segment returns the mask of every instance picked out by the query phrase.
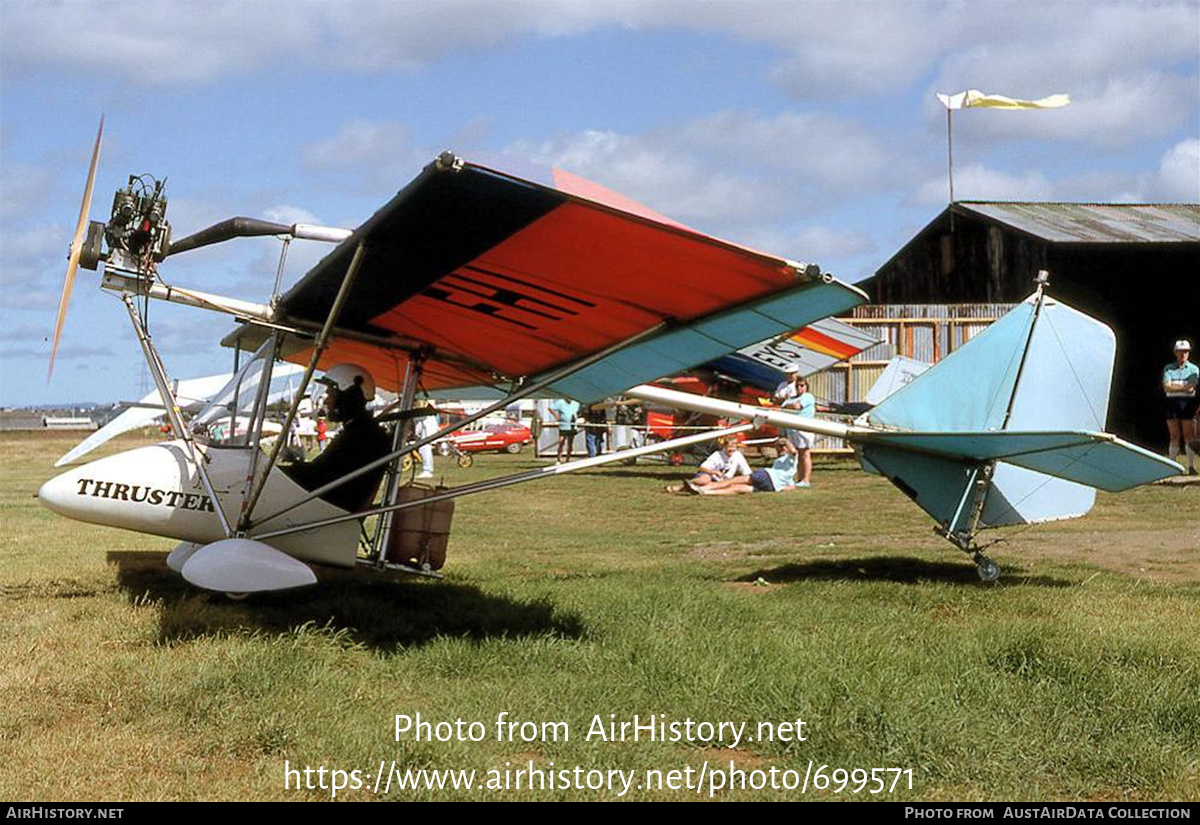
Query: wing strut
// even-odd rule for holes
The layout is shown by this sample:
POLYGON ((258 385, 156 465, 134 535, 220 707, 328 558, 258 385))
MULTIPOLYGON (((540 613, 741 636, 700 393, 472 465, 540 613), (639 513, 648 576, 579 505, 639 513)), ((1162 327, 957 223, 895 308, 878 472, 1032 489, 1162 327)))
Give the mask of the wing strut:
POLYGON ((497 478, 489 479, 446 490, 421 499, 380 507, 255 535, 254 539, 259 541, 356 519, 398 511, 409 508, 423 506, 463 496, 586 469, 618 461, 626 461, 645 455, 659 453, 706 441, 710 441, 753 429, 755 423, 745 423, 718 430, 712 430, 619 452, 544 467, 497 478))
POLYGON ((274 443, 263 473, 249 498, 244 501, 238 527, 240 533, 248 529, 253 510, 267 482, 268 477, 284 445, 302 399, 322 354, 328 345, 331 331, 334 327, 360 269, 365 253, 365 244, 359 243, 322 329, 315 343, 309 364, 304 374, 284 422, 280 437, 274 443))
POLYGON ((661 322, 606 349, 588 356, 529 383, 502 399, 463 419, 447 425, 428 437, 410 443, 344 476, 314 490, 287 506, 259 520, 249 522, 246 529, 264 524, 360 476, 429 444, 496 411, 502 410, 511 404, 546 388, 597 362, 663 331, 667 326, 667 322, 661 322))
POLYGON ((130 317, 150 371, 160 395, 168 417, 175 432, 186 445, 191 459, 196 466, 201 481, 206 493, 214 504, 214 508, 226 537, 232 537, 233 532, 208 475, 203 457, 198 455, 195 443, 183 420, 182 413, 174 396, 163 364, 149 337, 142 319, 139 315, 132 298, 126 293, 121 296, 130 317))

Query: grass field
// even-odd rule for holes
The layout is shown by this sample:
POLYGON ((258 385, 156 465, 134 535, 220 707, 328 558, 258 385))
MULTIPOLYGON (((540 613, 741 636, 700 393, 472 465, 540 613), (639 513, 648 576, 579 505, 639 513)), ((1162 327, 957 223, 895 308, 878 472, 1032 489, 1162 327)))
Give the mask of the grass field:
MULTIPOLYGON (((679 474, 655 465, 600 470, 459 499, 445 582, 335 572, 314 589, 235 602, 193 590, 162 564, 172 541, 67 521, 40 508, 32 496, 75 435, 0 436, 0 798, 18 800, 327 799, 329 791, 285 789, 284 766, 364 771, 371 785, 382 760, 403 769, 475 769, 479 785, 493 769, 637 771, 626 799, 706 799, 710 790, 638 788, 647 770, 707 770, 782 771, 912 768, 891 794, 822 790, 719 789, 720 799, 1083 800, 1200 800, 1200 488, 1141 488, 1119 496, 1100 494, 1096 510, 1084 519, 1015 531, 989 552, 1007 571, 996 585, 982 585, 968 559, 932 534, 926 516, 887 483, 844 462, 818 463, 811 491, 717 499, 665 495, 661 487, 679 474), (665 714, 668 721, 775 723, 804 719, 806 741, 670 742, 585 740, 596 714, 606 721, 665 714), (488 735, 480 742, 395 740, 394 716, 420 713, 423 720, 481 722, 488 735), (505 710, 513 722, 567 722, 570 740, 497 741, 494 721, 505 710)), ((396 791, 386 799, 611 799, 617 791, 496 789, 396 791)), ((486 456, 468 471, 438 463, 452 485, 534 466, 526 456, 486 456)), ((374 799, 369 787, 339 792, 338 799, 374 799)))

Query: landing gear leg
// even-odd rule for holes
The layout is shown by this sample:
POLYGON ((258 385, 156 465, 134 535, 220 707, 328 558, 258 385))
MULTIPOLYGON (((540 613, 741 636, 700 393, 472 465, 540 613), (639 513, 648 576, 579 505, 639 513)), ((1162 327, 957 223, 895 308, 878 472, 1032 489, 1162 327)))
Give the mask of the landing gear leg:
POLYGON ((967 533, 950 533, 943 528, 937 527, 934 532, 952 543, 965 553, 971 557, 975 564, 979 578, 984 582, 991 583, 997 581, 1002 573, 1002 568, 993 560, 984 554, 974 543, 974 535, 967 533))
POLYGON ((1002 571, 999 565, 983 553, 974 542, 979 531, 982 516, 994 469, 994 461, 972 469, 956 511, 947 525, 935 527, 935 533, 945 538, 971 557, 976 565, 978 576, 985 583, 995 582, 1000 576, 1002 571), (968 514, 965 527, 958 526, 964 513, 968 514))

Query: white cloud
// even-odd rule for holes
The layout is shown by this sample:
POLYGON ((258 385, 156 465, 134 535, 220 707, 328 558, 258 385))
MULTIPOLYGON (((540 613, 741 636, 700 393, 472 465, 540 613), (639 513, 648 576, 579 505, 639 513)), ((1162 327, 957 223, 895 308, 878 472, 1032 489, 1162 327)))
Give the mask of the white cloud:
POLYGON ((67 252, 70 241, 70 230, 60 225, 48 224, 23 228, 5 228, 0 247, 0 304, 7 310, 19 309, 50 310, 57 307, 67 264, 67 252))
MULTIPOLYGON (((1045 201, 1054 199, 1054 189, 1041 172, 1029 171, 1016 174, 991 169, 981 164, 972 164, 954 171, 954 194, 956 200, 984 200, 1045 201)), ((916 204, 927 205, 947 204, 949 199, 947 178, 943 176, 928 180, 920 186, 912 199, 916 204)))
POLYGON ((689 30, 759 44, 777 56, 771 76, 795 98, 805 100, 887 95, 934 71, 947 91, 994 86, 997 92, 1066 82, 1071 92, 1096 79, 1102 84, 1152 66, 1161 71, 1195 57, 1196 5, 1188 2, 1158 4, 1001 2, 954 4, 927 2, 708 2, 605 0, 554 2, 475 0, 452 2, 294 2, 54 3, 8 0, 0 5, 3 62, 10 73, 64 65, 142 85, 207 82, 276 65, 294 68, 338 66, 369 73, 412 70, 452 54, 499 48, 530 38, 565 38, 610 26, 646 32, 689 30))
POLYGON ((766 217, 781 215, 785 206, 763 182, 737 172, 723 171, 691 153, 679 150, 666 135, 658 134, 628 136, 605 131, 589 130, 578 134, 565 136, 536 145, 521 142, 509 148, 508 152, 536 163, 559 167, 590 179, 641 202, 669 217, 686 223, 694 222, 708 229, 714 224, 745 221, 751 216, 766 217))
POLYGON ((1064 178, 1055 182, 1054 187, 1058 198, 1085 201, 1125 203, 1166 202, 1200 202, 1200 139, 1188 138, 1177 143, 1163 153, 1158 170, 1132 173, 1094 171, 1064 178))
POLYGON ((668 216, 719 233, 741 232, 789 213, 810 212, 834 202, 879 191, 915 175, 912 165, 902 156, 898 158, 858 123, 829 115, 787 112, 765 118, 752 112, 728 110, 707 115, 679 125, 630 135, 592 129, 537 144, 518 142, 506 151, 521 158, 567 169, 637 199, 668 216))
MULTIPOLYGON (((66 361, 114 356, 116 352, 109 346, 60 345, 55 354, 56 366, 66 361)), ((5 360, 18 358, 40 360, 48 367, 50 351, 51 347, 47 336, 44 346, 28 346, 13 348, 4 347, 3 356, 5 360)))
POLYGON ((306 224, 322 225, 321 220, 311 212, 300 207, 284 204, 267 207, 263 213, 264 219, 272 222, 290 225, 299 223, 306 224))
POLYGON ((19 217, 32 210, 44 208, 47 194, 56 181, 45 167, 23 164, 4 164, 0 171, 0 218, 19 217))
POLYGON ((768 117, 760 117, 751 112, 723 111, 691 122, 680 129, 679 140, 683 145, 715 154, 725 160, 737 159, 741 165, 770 176, 785 174, 811 192, 826 194, 852 187, 859 193, 876 190, 903 175, 907 164, 882 142, 881 138, 856 121, 827 114, 789 111, 768 117))
POLYGON ((301 151, 302 162, 309 170, 338 176, 344 187, 349 173, 352 188, 357 192, 377 198, 394 191, 396 181, 408 180, 416 175, 437 153, 432 150, 414 145, 407 128, 395 122, 354 119, 343 124, 336 133, 307 145, 301 151))
POLYGON ((1190 202, 1200 201, 1200 139, 1192 138, 1179 142, 1165 153, 1160 164, 1161 192, 1166 199, 1190 202))
POLYGON ((362 119, 355 119, 344 124, 334 135, 311 144, 304 148, 302 155, 306 165, 315 169, 338 168, 368 164, 377 165, 382 162, 387 162, 410 149, 410 140, 406 129, 398 123, 374 122, 362 119))
POLYGON ((953 92, 971 88, 1018 97, 1036 97, 1063 91, 1074 94, 1097 83, 1099 89, 1118 78, 1173 66, 1180 61, 1194 62, 1196 54, 1197 9, 1194 3, 1155 4, 1089 3, 995 3, 963 4, 957 8, 948 31, 937 82, 941 91, 953 92))
POLYGON ((875 243, 867 232, 856 230, 843 230, 822 226, 812 226, 804 228, 797 236, 793 247, 803 255, 818 261, 833 258, 847 258, 872 252, 876 249, 875 243))
POLYGON ((68 248, 71 242, 71 230, 59 224, 48 224, 22 229, 8 230, 0 239, 0 258, 6 261, 44 260, 59 254, 65 268, 68 248))
POLYGON ((205 82, 224 76, 241 74, 272 62, 293 59, 297 55, 320 53, 319 5, 303 9, 300 4, 195 2, 54 3, 10 0, 0 4, 0 26, 3 30, 3 64, 7 73, 39 70, 62 65, 87 73, 118 77, 131 84, 152 86, 205 82))
MULTIPOLYGON (((796 99, 827 99, 878 95, 905 86, 935 66, 944 47, 947 11, 929 4, 844 2, 836 3, 753 4, 747 23, 731 26, 754 37, 783 45, 792 54, 776 65, 771 75, 796 99)), ((728 4, 744 13, 743 4, 728 4)))

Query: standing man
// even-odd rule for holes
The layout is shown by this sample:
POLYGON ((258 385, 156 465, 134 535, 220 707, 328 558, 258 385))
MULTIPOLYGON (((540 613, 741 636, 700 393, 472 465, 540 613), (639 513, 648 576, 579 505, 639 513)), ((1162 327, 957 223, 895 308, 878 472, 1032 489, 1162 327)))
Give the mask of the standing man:
MULTIPOLYGON (((422 440, 432 436, 439 430, 439 420, 432 401, 428 399, 421 407, 427 414, 418 416, 415 421, 414 432, 417 439, 422 440)), ((418 455, 421 465, 421 471, 416 477, 420 479, 431 479, 434 475, 434 452, 432 444, 426 444, 418 449, 418 455)))
POLYGON ((1197 387, 1200 382, 1200 368, 1189 361, 1191 348, 1189 340, 1182 339, 1175 342, 1174 352, 1176 360, 1163 368, 1162 385, 1166 398, 1166 418, 1170 438, 1168 456, 1173 460, 1178 460, 1181 441, 1187 454, 1189 475, 1196 475, 1195 458, 1192 443, 1196 438, 1196 423, 1194 419, 1198 407, 1197 387))
POLYGON ((603 453, 608 423, 607 418, 607 405, 602 403, 588 407, 584 413, 585 435, 585 441, 588 457, 593 458, 603 453))
MULTIPOLYGON (((790 365, 785 370, 786 380, 776 388, 773 398, 782 408, 795 410, 800 417, 813 418, 816 412, 816 399, 809 391, 807 379, 800 374, 799 366, 790 365)), ((786 429, 784 434, 786 438, 796 449, 798 455, 796 483, 796 487, 809 487, 811 482, 812 462, 811 454, 812 436, 804 431, 793 429, 786 429)))
POLYGON ((569 398, 562 398, 554 401, 551 405, 551 411, 556 419, 559 432, 557 446, 557 462, 561 463, 570 459, 574 439, 577 433, 577 419, 580 408, 579 402, 569 398))

